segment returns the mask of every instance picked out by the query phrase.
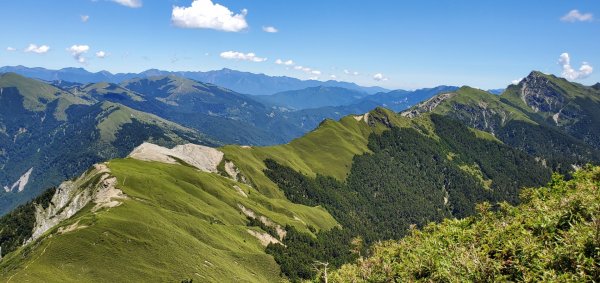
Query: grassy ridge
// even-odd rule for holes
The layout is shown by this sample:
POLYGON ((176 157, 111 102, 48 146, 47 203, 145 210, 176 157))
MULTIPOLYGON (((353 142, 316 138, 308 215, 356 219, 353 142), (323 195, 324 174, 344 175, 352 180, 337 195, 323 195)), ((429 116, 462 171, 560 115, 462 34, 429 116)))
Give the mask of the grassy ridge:
POLYGON ((182 165, 172 165, 128 159, 120 159, 108 163, 112 173, 118 180, 118 187, 129 197, 120 206, 93 213, 90 205, 59 227, 66 227, 78 222, 80 229, 62 234, 57 233, 59 226, 49 231, 45 237, 28 247, 28 253, 14 253, 2 261, 2 278, 15 282, 36 281, 78 281, 115 282, 126 278, 133 281, 143 281, 153 277, 156 281, 175 282, 188 278, 203 282, 231 281, 254 282, 279 281, 279 268, 271 256, 267 255, 257 239, 247 233, 246 216, 237 208, 240 204, 283 225, 291 225, 308 232, 304 223, 322 229, 328 229, 338 224, 325 210, 285 202, 273 201, 263 196, 253 189, 215 174, 203 173, 182 165), (234 189, 237 184, 249 197, 244 197, 234 189))
POLYGON ((353 156, 370 151, 367 146, 369 134, 372 133, 372 128, 364 121, 359 121, 349 116, 338 121, 326 120, 315 130, 302 137, 284 145, 263 147, 254 147, 250 148, 239 146, 226 146, 220 149, 225 153, 225 159, 233 161, 250 181, 264 194, 271 197, 278 197, 283 198, 283 194, 278 187, 263 174, 265 167, 264 160, 269 158, 310 176, 314 176, 318 173, 334 177, 339 180, 344 180, 350 170, 353 156))

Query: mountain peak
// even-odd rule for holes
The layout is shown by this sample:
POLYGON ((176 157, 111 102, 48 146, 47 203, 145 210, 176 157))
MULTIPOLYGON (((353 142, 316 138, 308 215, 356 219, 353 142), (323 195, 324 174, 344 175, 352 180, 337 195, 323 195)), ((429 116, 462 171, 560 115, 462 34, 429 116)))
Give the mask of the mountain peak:
POLYGON ((599 90, 600 90, 600 82, 598 83, 597 83, 591 87, 594 89, 599 90))

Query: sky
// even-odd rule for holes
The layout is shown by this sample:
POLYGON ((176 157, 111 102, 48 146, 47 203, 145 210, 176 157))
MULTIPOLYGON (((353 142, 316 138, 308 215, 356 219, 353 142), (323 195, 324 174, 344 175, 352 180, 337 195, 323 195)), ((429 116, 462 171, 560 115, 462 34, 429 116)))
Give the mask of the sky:
POLYGON ((174 71, 206 71, 227 68, 250 72, 309 79, 350 81, 367 86, 376 85, 392 89, 411 89, 441 85, 468 85, 484 89, 502 88, 536 70, 557 75, 587 85, 600 81, 600 0, 540 1, 420 0, 407 1, 319 0, 54 0, 0 0, 0 27, 0 66, 19 65, 57 69, 67 67, 81 67, 91 71, 140 72, 151 68, 174 71))

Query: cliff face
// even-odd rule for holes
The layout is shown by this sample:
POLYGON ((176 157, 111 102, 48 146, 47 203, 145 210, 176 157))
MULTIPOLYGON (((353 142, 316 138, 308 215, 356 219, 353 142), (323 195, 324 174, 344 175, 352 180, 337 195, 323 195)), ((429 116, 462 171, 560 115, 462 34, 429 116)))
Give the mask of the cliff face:
POLYGON ((557 90, 555 85, 549 80, 547 76, 539 72, 533 72, 520 82, 521 90, 520 96, 524 103, 536 112, 558 112, 563 108, 566 99, 563 93, 557 90))
POLYGON ((116 188, 116 178, 112 176, 107 166, 103 164, 95 164, 93 168, 74 181, 66 181, 61 184, 52 198, 49 205, 45 208, 40 205, 36 205, 35 224, 31 237, 25 243, 29 243, 38 239, 46 232, 50 230, 63 221, 70 218, 90 203, 95 204, 91 211, 96 211, 102 208, 116 207, 122 203, 117 200, 127 198, 122 191, 116 188))

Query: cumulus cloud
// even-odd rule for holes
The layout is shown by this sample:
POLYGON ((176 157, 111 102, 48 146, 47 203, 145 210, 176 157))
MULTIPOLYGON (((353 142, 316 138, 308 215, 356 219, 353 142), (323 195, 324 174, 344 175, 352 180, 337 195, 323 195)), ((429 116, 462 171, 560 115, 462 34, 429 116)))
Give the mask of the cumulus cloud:
POLYGON ((133 8, 137 8, 142 7, 142 0, 113 0, 111 1, 127 7, 133 8))
POLYGON ((90 47, 87 45, 74 45, 66 49, 69 53, 70 52, 74 59, 75 59, 80 63, 82 64, 86 62, 86 58, 83 55, 89 51, 90 47))
POLYGON ((311 74, 316 75, 317 75, 317 76, 322 74, 321 71, 317 70, 314 70, 310 72, 311 74))
POLYGON ((289 66, 293 66, 294 64, 293 60, 284 60, 286 61, 279 59, 278 58, 275 62, 275 64, 289 66))
POLYGON ((262 28, 264 32, 271 33, 277 33, 278 31, 279 30, 272 26, 263 26, 263 28, 262 28))
POLYGON ((524 78, 520 78, 518 79, 512 80, 511 83, 513 85, 518 85, 523 79, 524 78))
POLYGON ((592 74, 594 68, 586 62, 581 63, 582 64, 577 71, 571 66, 570 61, 570 55, 565 52, 560 55, 559 59, 559 63, 562 67, 563 71, 561 72, 563 77, 569 80, 576 80, 585 78, 592 74))
POLYGON ((35 44, 29 44, 29 46, 23 51, 27 52, 31 52, 39 54, 43 54, 48 52, 50 49, 50 47, 46 45, 43 45, 39 46, 35 44))
POLYGON ((6 50, 7 51, 11 52, 16 51, 16 48, 12 47, 7 47, 6 50))
POLYGON ((255 53, 245 53, 233 51, 225 51, 227 52, 222 52, 220 55, 221 58, 235 60, 239 60, 255 62, 263 62, 267 60, 267 58, 258 57, 255 53))
POLYGON ((99 51, 95 53, 96 57, 99 58, 103 59, 104 58, 108 55, 107 54, 105 51, 99 51))
POLYGON ((379 81, 386 81, 389 79, 386 77, 381 73, 378 73, 373 76, 373 78, 374 80, 379 81))
POLYGON ((239 14, 235 14, 226 7, 208 0, 194 0, 189 7, 174 6, 172 12, 172 22, 175 26, 183 28, 198 28, 211 29, 229 32, 238 32, 246 29, 248 25, 245 18, 248 10, 244 9, 239 14))
POLYGON ((330 75, 330 77, 332 80, 336 80, 337 78, 337 76, 335 75, 330 75))
POLYGON ((80 18, 83 23, 89 22, 88 21, 90 17, 89 15, 81 15, 80 18))
POLYGON ((580 13, 578 10, 574 9, 562 17, 561 16, 561 21, 566 22, 592 22, 593 20, 593 15, 590 13, 580 13))

